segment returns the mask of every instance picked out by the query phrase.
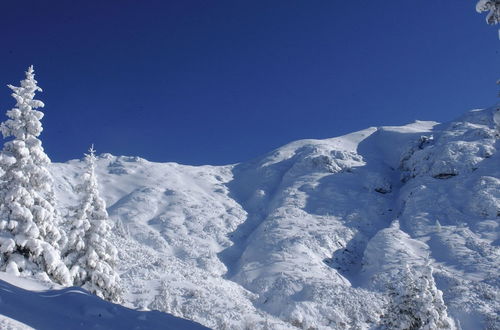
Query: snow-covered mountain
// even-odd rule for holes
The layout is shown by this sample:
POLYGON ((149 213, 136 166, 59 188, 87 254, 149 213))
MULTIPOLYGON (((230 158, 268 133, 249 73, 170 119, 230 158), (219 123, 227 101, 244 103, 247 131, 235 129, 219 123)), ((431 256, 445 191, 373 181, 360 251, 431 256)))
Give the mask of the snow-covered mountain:
MULTIPOLYGON (((439 304, 440 289, 451 325, 463 329, 500 329, 500 256, 499 243, 500 198, 499 107, 475 110, 452 122, 444 124, 418 121, 402 127, 374 127, 333 139, 296 141, 249 162, 225 166, 189 166, 172 163, 153 163, 140 158, 102 154, 96 162, 100 188, 114 222, 113 241, 119 250, 118 270, 125 288, 126 307, 163 311, 217 329, 364 329, 379 327, 390 314, 392 294, 406 268, 426 281, 431 303, 439 304)), ((74 160, 52 166, 61 213, 69 213, 78 200, 75 190, 85 167, 81 160, 74 160)))

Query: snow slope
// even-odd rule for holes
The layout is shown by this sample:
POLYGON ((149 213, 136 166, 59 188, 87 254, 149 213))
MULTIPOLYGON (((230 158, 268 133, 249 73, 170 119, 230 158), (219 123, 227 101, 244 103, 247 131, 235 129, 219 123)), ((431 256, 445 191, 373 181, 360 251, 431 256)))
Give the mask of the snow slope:
MULTIPOLYGON (((377 329, 388 307, 387 289, 397 272, 408 265, 416 268, 432 266, 435 283, 443 293, 449 316, 463 329, 500 329, 499 268, 500 173, 499 138, 500 112, 495 108, 472 111, 452 122, 444 124, 420 121, 401 127, 375 127, 333 139, 296 141, 249 162, 225 166, 188 166, 171 163, 153 163, 137 157, 118 157, 103 153, 96 162, 101 191, 115 225, 112 238, 119 250, 119 272, 126 291, 126 306, 167 312, 218 329, 377 329)), ((62 215, 68 213, 78 200, 73 188, 79 183, 84 164, 78 160, 52 165, 62 215)))
POLYGON ((185 320, 163 313, 151 311, 137 311, 106 302, 82 289, 75 287, 53 290, 46 290, 46 287, 37 282, 26 279, 19 279, 7 274, 2 274, 0 282, 0 329, 7 329, 137 329, 188 329, 199 330, 207 328, 193 322, 185 320))

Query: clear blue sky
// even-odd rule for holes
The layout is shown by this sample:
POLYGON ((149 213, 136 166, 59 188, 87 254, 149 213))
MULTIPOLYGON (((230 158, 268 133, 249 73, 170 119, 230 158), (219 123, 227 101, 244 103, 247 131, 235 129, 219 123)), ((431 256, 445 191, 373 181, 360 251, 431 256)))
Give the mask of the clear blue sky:
POLYGON ((267 0, 238 1, 234 0, 193 1, 136 0, 36 1, 1 1, 0 9, 0 116, 15 104, 6 83, 18 84, 30 64, 34 64, 39 84, 44 90, 38 97, 46 103, 42 141, 52 161, 64 161, 81 156, 92 142, 99 152, 108 152, 118 155, 137 155, 153 161, 174 161, 187 164, 226 164, 250 159, 291 141, 304 138, 329 138, 371 126, 406 124, 416 119, 444 121, 451 120, 469 109, 491 105, 497 102, 495 81, 500 76, 497 28, 486 25, 484 15, 475 13, 475 0, 367 1, 318 0, 313 1, 267 0))

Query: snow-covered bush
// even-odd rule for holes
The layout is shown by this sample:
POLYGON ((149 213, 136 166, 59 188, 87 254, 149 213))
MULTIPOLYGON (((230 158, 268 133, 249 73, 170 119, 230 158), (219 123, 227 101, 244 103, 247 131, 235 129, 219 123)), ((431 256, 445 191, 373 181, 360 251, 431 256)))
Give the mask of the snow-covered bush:
POLYGON ((0 263, 0 269, 29 274, 47 273, 51 279, 64 285, 72 284, 70 275, 60 257, 59 244, 62 240, 63 236, 58 227, 58 221, 56 212, 52 178, 47 168, 51 161, 42 149, 42 144, 38 137, 42 131, 41 120, 44 114, 36 109, 44 106, 43 102, 35 99, 35 92, 42 91, 34 77, 34 70, 31 65, 26 73, 26 79, 21 82, 21 87, 7 86, 14 91, 12 95, 17 102, 15 107, 7 112, 8 119, 0 125, 0 129, 4 138, 13 137, 13 139, 5 143, 0 158, 0 166, 2 173, 0 184, 0 251, 2 255, 0 263))
POLYGON ((470 202, 469 200, 470 209, 477 215, 484 218, 493 218, 500 217, 500 179, 489 176, 482 176, 474 186, 472 190, 470 202))
POLYGON ((117 302, 121 301, 121 292, 118 276, 114 269, 117 255, 117 250, 109 240, 109 233, 111 226, 104 200, 99 195, 98 185, 95 170, 95 163, 96 159, 94 148, 90 147, 89 153, 84 156, 87 166, 83 181, 78 190, 83 193, 83 197, 74 217, 68 237, 67 251, 65 252, 66 260, 70 267, 75 285, 82 286, 98 296, 108 300, 117 302))

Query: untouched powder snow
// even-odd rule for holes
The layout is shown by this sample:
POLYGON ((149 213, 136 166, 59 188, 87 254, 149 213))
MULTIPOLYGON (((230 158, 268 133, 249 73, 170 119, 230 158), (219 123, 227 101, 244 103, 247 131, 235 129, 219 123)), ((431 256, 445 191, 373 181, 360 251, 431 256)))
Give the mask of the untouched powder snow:
POLYGON ((114 304, 108 303, 80 288, 74 287, 55 290, 49 290, 39 283, 25 279, 21 279, 1 273, 0 280, 0 309, 1 313, 0 322, 0 329, 134 329, 173 329, 201 330, 207 328, 193 322, 175 317, 164 313, 149 311, 136 311, 114 304), (17 283, 15 287, 12 283, 17 283))
MULTIPOLYGON (((225 166, 188 166, 171 163, 152 163, 140 158, 103 154, 98 157, 96 167, 101 192, 115 226, 112 235, 119 252, 118 269, 125 291, 125 305, 131 308, 162 311, 218 329, 377 329, 390 310, 390 286, 404 273, 429 276, 428 291, 434 295, 441 289, 451 326, 464 329, 500 329, 499 275, 500 271, 499 233, 500 207, 499 110, 495 108, 472 111, 452 122, 444 124, 420 121, 401 127, 375 127, 332 139, 296 141, 249 162, 225 166)), ((80 198, 74 192, 84 170, 83 161, 73 160, 52 167, 61 214, 70 214, 80 198)))

